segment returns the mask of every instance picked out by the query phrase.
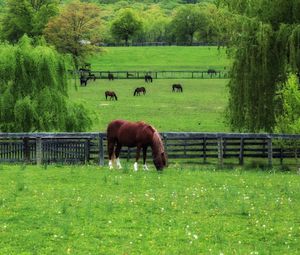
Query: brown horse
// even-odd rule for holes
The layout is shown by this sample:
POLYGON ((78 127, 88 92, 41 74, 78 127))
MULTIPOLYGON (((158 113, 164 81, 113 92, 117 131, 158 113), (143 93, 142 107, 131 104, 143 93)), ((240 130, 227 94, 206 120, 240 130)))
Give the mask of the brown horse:
POLYGON ((173 84, 172 87, 172 92, 176 92, 175 91, 179 92, 183 92, 183 89, 181 84, 173 84))
POLYGON ((139 95, 141 94, 139 93, 143 93, 145 95, 146 94, 146 90, 145 87, 140 87, 136 88, 134 92, 134 96, 139 95))
POLYGON ((116 93, 112 91, 105 91, 105 95, 106 101, 109 96, 111 101, 113 99, 118 100, 117 97, 116 93))
POLYGON ((113 168, 112 164, 112 160, 113 154, 115 154, 117 167, 122 168, 120 163, 119 156, 122 146, 137 147, 136 156, 136 160, 134 164, 134 170, 137 171, 138 169, 138 164, 137 164, 140 154, 141 149, 143 149, 143 158, 144 170, 148 170, 146 163, 146 158, 147 148, 150 146, 152 149, 152 155, 154 164, 157 170, 163 170, 167 163, 167 159, 163 143, 158 132, 155 128, 150 125, 143 122, 131 122, 123 120, 114 120, 108 125, 107 130, 107 136, 109 160, 109 166, 111 170, 113 168))

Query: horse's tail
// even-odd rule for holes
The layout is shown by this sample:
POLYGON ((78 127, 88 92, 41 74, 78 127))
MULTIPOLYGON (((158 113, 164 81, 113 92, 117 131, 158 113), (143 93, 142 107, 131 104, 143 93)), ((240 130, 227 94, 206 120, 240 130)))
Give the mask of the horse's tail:
POLYGON ((135 96, 137 92, 136 88, 133 95, 134 96, 135 96))
POLYGON ((118 95, 114 94, 115 99, 118 100, 117 96, 118 95))

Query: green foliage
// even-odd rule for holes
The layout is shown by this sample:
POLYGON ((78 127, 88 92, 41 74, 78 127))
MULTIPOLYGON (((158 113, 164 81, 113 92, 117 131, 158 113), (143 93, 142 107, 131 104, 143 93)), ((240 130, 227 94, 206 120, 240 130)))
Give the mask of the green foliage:
POLYGON ((48 42, 53 43, 59 52, 71 54, 73 58, 76 69, 78 69, 79 65, 84 62, 85 58, 99 49, 96 45, 100 41, 97 29, 99 29, 101 23, 100 18, 101 12, 97 5, 89 3, 83 3, 79 1, 73 1, 70 3, 65 5, 58 16, 53 17, 48 23, 44 31, 45 36, 48 42))
POLYGON ((0 89, 2 95, 0 99, 0 130, 6 132, 56 131, 55 130, 65 131, 67 126, 69 131, 75 130, 80 132, 91 125, 88 116, 82 117, 84 110, 77 106, 67 106, 67 81, 65 65, 65 59, 52 48, 44 45, 33 46, 30 39, 25 35, 16 46, 5 44, 0 45, 0 51, 4 57, 0 59, 0 74, 1 72, 0 89), (75 115, 73 119, 66 121, 66 117, 69 109, 71 109, 75 115), (81 118, 79 125, 77 118, 81 118), (80 123, 86 119, 87 123, 80 123))
POLYGON ((2 38, 11 42, 16 42, 25 34, 32 36, 38 36, 42 35, 43 30, 48 21, 50 17, 56 15, 58 8, 58 0, 38 0, 34 1, 24 0, 8 0, 6 10, 5 10, 2 22, 2 38))
POLYGON ((203 6, 199 5, 196 5, 192 6, 184 6, 179 9, 176 13, 172 21, 171 25, 173 29, 173 32, 179 42, 187 42, 191 44, 193 42, 194 36, 196 32, 200 32, 200 33, 206 30, 207 22, 207 16, 206 16, 204 11, 203 10, 203 6))
POLYGON ((118 13, 116 18, 115 19, 112 23, 111 27, 111 31, 114 37, 118 40, 124 40, 126 44, 128 44, 128 40, 139 32, 142 28, 142 22, 135 11, 133 9, 127 8, 118 13))
POLYGON ((278 115, 276 119, 276 124, 275 131, 278 133, 300 134, 300 96, 298 76, 294 75, 290 75, 287 81, 279 92, 279 95, 282 101, 282 111, 278 115))
POLYGON ((293 72, 299 72, 299 53, 300 47, 299 24, 299 13, 294 13, 299 7, 299 1, 268 0, 228 1, 219 1, 220 5, 226 6, 232 11, 240 15, 235 15, 236 22, 232 30, 230 42, 233 47, 234 62, 232 68, 232 77, 229 83, 230 96, 228 110, 229 115, 228 119, 233 130, 242 130, 254 132, 265 131, 269 132, 273 131, 275 124, 275 112, 281 108, 281 101, 276 99, 277 82, 285 83, 287 70, 293 70, 293 72))

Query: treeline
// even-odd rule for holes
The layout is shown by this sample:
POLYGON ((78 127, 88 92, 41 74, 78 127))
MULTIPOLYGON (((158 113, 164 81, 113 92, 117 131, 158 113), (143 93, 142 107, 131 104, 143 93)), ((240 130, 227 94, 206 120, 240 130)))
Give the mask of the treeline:
MULTIPOLYGON (((200 42, 203 43, 214 43, 220 40, 219 34, 220 30, 216 21, 219 14, 215 5, 209 3, 210 1, 144 1, 111 1, 92 0, 88 1, 81 1, 82 4, 94 3, 98 11, 97 15, 100 19, 99 26, 95 27, 93 33, 97 35, 98 41, 94 43, 112 44, 129 43, 158 42, 189 44, 200 42), (194 4, 183 4, 185 3, 196 3, 194 4)), ((77 2, 75 1, 44 0, 28 1, 8 0, 2 13, 1 22, 1 35, 2 40, 7 40, 11 42, 17 42, 24 33, 32 37, 46 35, 44 30, 48 25, 50 18, 55 17, 65 10, 70 3, 77 2)), ((88 12, 81 15, 92 16, 88 12)))

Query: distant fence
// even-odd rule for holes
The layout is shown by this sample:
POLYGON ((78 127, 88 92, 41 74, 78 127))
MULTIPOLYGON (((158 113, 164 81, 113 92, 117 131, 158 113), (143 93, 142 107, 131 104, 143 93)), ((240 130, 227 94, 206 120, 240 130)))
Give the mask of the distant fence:
POLYGON ((221 79, 228 78, 229 76, 229 72, 225 70, 221 71, 218 70, 217 69, 215 73, 208 73, 208 71, 207 70, 203 71, 192 71, 186 70, 188 71, 90 71, 90 74, 94 75, 96 79, 108 79, 108 74, 112 74, 113 75, 115 79, 144 79, 144 78, 146 74, 151 75, 153 79, 221 79))
POLYGON ((206 42, 202 42, 184 43, 166 42, 141 42, 139 43, 127 43, 129 44, 121 43, 103 43, 99 44, 99 46, 106 47, 133 47, 152 46, 223 46, 226 44, 219 42, 209 42, 211 43, 206 42))
MULTIPOLYGON (((297 159, 300 155, 300 135, 268 134, 245 134, 237 133, 233 134, 219 133, 202 133, 164 132, 161 133, 169 159, 192 159, 197 162, 201 163, 205 163, 210 159, 217 159, 219 164, 223 165, 227 159, 233 160, 242 165, 245 158, 262 159, 266 159, 266 163, 271 166, 274 159, 279 159, 282 165, 284 159, 297 159)), ((102 165, 106 164, 107 157, 106 144, 106 133, 0 133, 0 162, 24 162, 41 164, 46 163, 72 163, 77 164, 92 163, 102 165)), ((121 158, 130 159, 135 158, 135 148, 126 148, 124 147, 121 152, 121 158)), ((149 157, 151 157, 151 149, 149 149, 149 157)))

